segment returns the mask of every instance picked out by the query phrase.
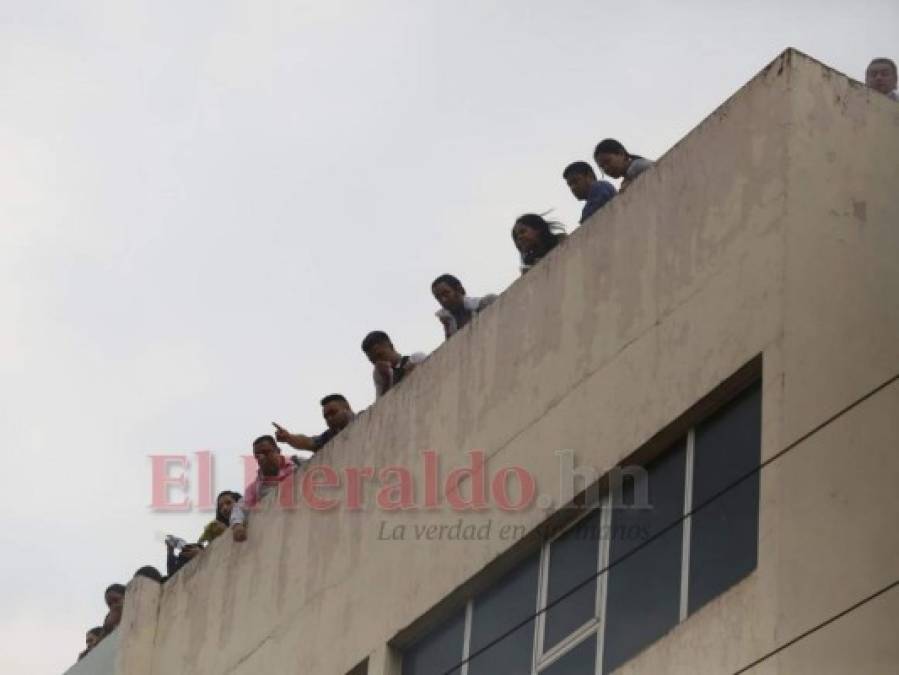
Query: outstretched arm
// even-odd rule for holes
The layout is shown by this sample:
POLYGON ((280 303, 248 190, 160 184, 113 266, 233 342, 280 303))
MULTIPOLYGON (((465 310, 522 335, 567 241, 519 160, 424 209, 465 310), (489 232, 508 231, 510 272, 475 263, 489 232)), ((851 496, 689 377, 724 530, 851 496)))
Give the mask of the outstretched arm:
POLYGON ((272 422, 276 430, 275 436, 277 441, 286 443, 292 447, 299 450, 306 450, 314 452, 318 451, 318 444, 314 438, 301 434, 293 434, 276 423, 272 422))

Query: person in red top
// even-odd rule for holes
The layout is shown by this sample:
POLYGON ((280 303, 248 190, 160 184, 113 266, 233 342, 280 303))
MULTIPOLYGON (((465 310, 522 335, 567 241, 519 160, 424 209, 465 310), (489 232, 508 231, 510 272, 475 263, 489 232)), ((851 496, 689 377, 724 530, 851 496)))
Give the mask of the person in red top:
POLYGON ((243 499, 233 506, 230 518, 230 524, 234 541, 241 542, 247 539, 247 528, 246 524, 247 510, 256 506, 265 495, 294 473, 296 465, 282 455, 280 449, 275 440, 270 434, 257 438, 253 443, 253 453, 258 466, 257 479, 246 488, 243 499))

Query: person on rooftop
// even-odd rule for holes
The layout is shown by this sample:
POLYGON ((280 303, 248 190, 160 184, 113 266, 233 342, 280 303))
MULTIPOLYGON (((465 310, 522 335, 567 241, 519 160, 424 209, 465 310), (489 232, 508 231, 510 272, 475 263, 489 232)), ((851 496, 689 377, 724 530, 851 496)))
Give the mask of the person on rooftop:
POLYGON ((148 565, 138 568, 134 574, 134 578, 139 577, 147 578, 159 583, 164 583, 166 579, 155 567, 148 565))
POLYGON ((107 587, 104 593, 104 600, 109 610, 111 610, 117 607, 120 608, 123 604, 126 587, 119 583, 114 583, 107 587))
POLYGON ((170 578, 189 562, 202 552, 203 546, 197 543, 188 543, 173 537, 167 537, 166 541, 167 553, 167 570, 168 578, 170 578), (180 549, 176 556, 175 549, 180 549))
POLYGON ((885 95, 889 98, 895 101, 899 101, 899 94, 897 94, 897 69, 896 64, 893 60, 883 57, 878 57, 871 61, 866 70, 866 74, 865 78, 866 86, 885 95))
POLYGON ((361 345, 362 350, 373 365, 373 379, 377 398, 383 396, 386 392, 405 378, 422 362, 426 359, 427 355, 421 352, 417 352, 410 355, 402 355, 395 349, 389 336, 384 331, 374 331, 367 334, 361 345))
POLYGON ((102 627, 98 626, 87 631, 86 638, 86 649, 79 654, 78 659, 79 660, 83 659, 102 639, 104 635, 104 631, 102 627))
POLYGON ((301 434, 294 434, 276 423, 272 423, 276 430, 276 441, 286 443, 296 449, 317 452, 354 420, 355 414, 346 398, 340 394, 330 394, 321 399, 322 414, 327 426, 327 430, 316 436, 308 436, 301 434))
POLYGON ((587 162, 577 161, 567 166, 563 172, 563 177, 575 198, 585 202, 579 223, 583 223, 617 194, 615 187, 610 182, 603 180, 598 180, 593 169, 587 162))
POLYGON ((637 176, 653 166, 652 161, 638 155, 630 154, 618 140, 608 138, 601 141, 596 147, 594 153, 594 159, 603 173, 611 177, 623 179, 619 189, 622 193, 633 181, 637 176))
POLYGON ((529 270, 567 237, 563 232, 553 231, 559 228, 560 224, 547 221, 541 216, 537 214, 524 214, 517 219, 512 229, 512 239, 521 256, 521 275, 525 274, 529 270))
POLYGON ((248 510, 256 506, 266 494, 277 488, 281 482, 293 475, 296 466, 282 455, 275 438, 270 435, 265 435, 256 439, 253 443, 253 452, 258 468, 257 478, 246 488, 243 499, 232 507, 230 518, 230 525, 234 541, 241 542, 247 540, 247 526, 246 522, 248 510))
POLYGON ((446 339, 469 323, 475 314, 481 311, 495 300, 497 296, 490 294, 480 297, 467 296, 465 289, 459 279, 449 274, 443 274, 436 278, 431 285, 432 294, 442 308, 436 312, 436 316, 443 326, 446 339))
POLYGON ((215 519, 206 525, 198 541, 201 545, 209 543, 227 530, 230 524, 230 516, 234 505, 239 502, 242 497, 239 493, 229 490, 220 492, 216 500, 216 515, 215 519))

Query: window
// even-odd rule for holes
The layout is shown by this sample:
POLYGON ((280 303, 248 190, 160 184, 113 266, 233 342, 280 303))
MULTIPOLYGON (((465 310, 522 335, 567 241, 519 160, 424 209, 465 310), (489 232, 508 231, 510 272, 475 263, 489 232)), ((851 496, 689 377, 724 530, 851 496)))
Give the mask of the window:
POLYGON ((679 619, 683 524, 670 528, 683 515, 685 484, 685 442, 680 442, 646 467, 646 477, 650 509, 634 503, 635 482, 625 482, 621 503, 625 506, 613 509, 611 532, 609 536, 609 563, 604 658, 603 672, 610 672, 676 625, 679 619), (654 535, 659 537, 646 544, 654 535))
POLYGON ((589 512, 480 595, 469 600, 461 612, 404 653, 403 675, 439 675, 465 661, 465 666, 452 671, 461 675, 597 675, 611 672, 642 651, 691 614, 751 573, 757 564, 758 542, 759 475, 761 435, 761 387, 758 383, 690 431, 604 498, 601 506, 589 512))
MULTIPOLYGON (((454 616, 447 622, 427 635, 403 655, 402 675, 432 675, 446 672, 461 661, 464 655, 463 645, 466 614, 462 612, 454 616)), ((460 669, 454 669, 451 675, 457 675, 461 673, 460 669)))
MULTIPOLYGON (((756 472, 691 516, 689 592, 688 610, 692 613, 751 572, 757 564, 758 528, 759 476, 756 472)), ((761 387, 756 385, 726 409, 699 426, 695 432, 693 467, 693 507, 704 503, 759 466, 761 443, 761 387)))
POLYGON ((486 647, 492 642, 524 620, 534 615, 537 608, 537 598, 539 563, 539 556, 535 555, 505 577, 491 589, 475 598, 471 606, 471 624, 469 654, 481 653, 469 663, 468 675, 495 675, 500 672, 529 673, 532 659, 535 620, 532 619, 492 646, 486 647))

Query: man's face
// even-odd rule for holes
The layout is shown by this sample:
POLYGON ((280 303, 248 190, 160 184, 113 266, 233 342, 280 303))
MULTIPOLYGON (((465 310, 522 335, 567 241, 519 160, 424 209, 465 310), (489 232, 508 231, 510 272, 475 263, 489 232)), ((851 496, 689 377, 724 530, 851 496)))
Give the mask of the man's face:
POLYGON ((345 428, 352 419, 352 411, 348 403, 338 400, 334 400, 329 402, 322 408, 323 416, 329 429, 333 431, 339 431, 345 428))
POLYGON ((866 86, 884 94, 888 94, 897 88, 897 74, 889 63, 875 61, 870 64, 866 71, 866 86))
POLYGON ((123 604, 124 596, 121 592, 111 590, 106 592, 105 597, 105 601, 109 609, 121 609, 123 604))
POLYGON ((585 200, 588 198, 590 189, 596 179, 586 174, 580 173, 571 174, 565 178, 567 184, 575 198, 579 200, 585 200))
POLYGON ((620 178, 624 176, 630 161, 625 153, 609 153, 603 152, 595 155, 595 161, 600 168, 605 174, 614 178, 620 178))
POLYGON ((86 636, 86 645, 88 649, 93 649, 100 640, 100 634, 93 632, 88 632, 86 636))
POLYGON ((257 462, 259 469, 263 476, 276 476, 280 468, 280 452, 277 446, 270 441, 264 440, 253 446, 253 452, 257 462))
POLYGON ((435 298, 442 307, 449 311, 457 311, 463 308, 465 293, 464 288, 458 289, 445 282, 436 283, 432 288, 432 292, 435 298))
POLYGON ((386 362, 393 363, 395 354, 395 351, 392 344, 386 341, 382 341, 373 345, 366 351, 366 355, 371 363, 386 362))

